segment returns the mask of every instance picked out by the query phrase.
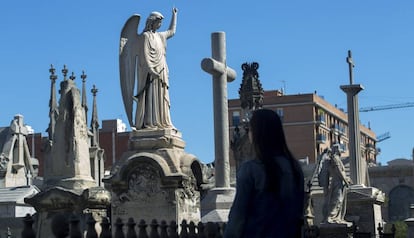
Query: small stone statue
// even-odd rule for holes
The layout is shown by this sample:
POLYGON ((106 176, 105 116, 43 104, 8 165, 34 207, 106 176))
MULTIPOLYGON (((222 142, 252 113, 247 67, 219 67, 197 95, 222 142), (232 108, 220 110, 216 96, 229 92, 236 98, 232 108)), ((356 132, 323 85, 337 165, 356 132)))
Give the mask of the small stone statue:
POLYGON ((136 34, 140 19, 140 15, 134 15, 128 19, 123 28, 121 33, 119 62, 121 87, 124 104, 130 125, 136 130, 145 129, 154 129, 173 128, 170 116, 169 84, 168 67, 166 61, 166 50, 167 40, 175 34, 176 28, 177 9, 173 7, 171 22, 168 31, 157 32, 161 25, 163 15, 158 12, 152 12, 147 19, 144 31, 140 34, 136 34), (137 103, 135 114, 135 122, 133 119, 133 103, 134 99, 137 103), (135 93, 135 81, 137 81, 137 90, 135 93))
POLYGON ((322 154, 320 164, 318 175, 319 185, 323 188, 324 194, 323 219, 322 223, 344 224, 348 224, 348 222, 344 220, 346 209, 346 196, 347 188, 350 184, 350 179, 346 175, 344 166, 340 158, 340 153, 339 144, 335 144, 329 149, 328 149, 322 154))

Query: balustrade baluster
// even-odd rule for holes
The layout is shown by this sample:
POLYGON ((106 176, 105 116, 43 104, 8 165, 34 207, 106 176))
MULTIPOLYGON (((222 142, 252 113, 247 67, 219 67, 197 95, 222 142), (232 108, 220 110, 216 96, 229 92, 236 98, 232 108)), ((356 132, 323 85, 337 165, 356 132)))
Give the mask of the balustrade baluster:
POLYGON ((125 238, 123 231, 123 227, 124 225, 121 218, 117 218, 116 222, 115 223, 115 238, 125 238))
POLYGON ((188 229, 187 221, 184 219, 181 224, 180 226, 181 226, 180 238, 188 238, 188 232, 187 227, 188 229))
POLYGON ((135 226, 136 224, 133 218, 129 218, 128 220, 127 227, 128 225, 127 235, 126 233, 126 238, 137 238, 137 235, 135 230, 135 226))
POLYGON ((179 238, 177 231, 178 226, 176 222, 175 221, 171 221, 170 223, 169 230, 169 238, 179 238))
POLYGON ((165 220, 163 220, 162 222, 161 220, 160 231, 160 238, 169 238, 167 230, 168 228, 168 226, 165 220))
POLYGON ((150 234, 150 238, 160 238, 159 234, 158 233, 158 226, 159 226, 156 219, 153 219, 150 225, 151 229, 150 234))
POLYGON ((138 225, 139 229, 139 238, 149 238, 146 230, 147 225, 145 221, 143 220, 142 219, 138 225))
POLYGON ((188 226, 189 233, 188 236, 190 238, 197 238, 196 227, 195 223, 192 221, 191 220, 188 226))

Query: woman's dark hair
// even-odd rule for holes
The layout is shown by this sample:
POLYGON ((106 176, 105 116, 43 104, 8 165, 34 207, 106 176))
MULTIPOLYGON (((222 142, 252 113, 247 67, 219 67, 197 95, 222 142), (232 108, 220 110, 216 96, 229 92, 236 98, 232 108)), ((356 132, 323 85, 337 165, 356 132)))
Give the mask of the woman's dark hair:
POLYGON ((299 181, 303 178, 300 166, 288 148, 286 141, 282 123, 277 113, 268 109, 261 109, 254 111, 250 123, 250 127, 253 146, 257 157, 264 165, 266 176, 266 189, 279 194, 280 183, 282 174, 281 169, 276 160, 276 156, 283 156, 289 159, 297 184, 299 185, 304 181, 299 181))

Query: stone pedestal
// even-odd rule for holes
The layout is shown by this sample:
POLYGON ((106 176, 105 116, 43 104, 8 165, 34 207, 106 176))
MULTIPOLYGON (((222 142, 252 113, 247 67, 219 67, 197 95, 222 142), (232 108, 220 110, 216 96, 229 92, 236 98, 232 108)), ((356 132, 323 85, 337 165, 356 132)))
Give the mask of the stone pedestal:
POLYGON ((349 188, 347 196, 348 203, 347 204, 347 210, 345 219, 348 221, 355 221, 359 228, 359 231, 364 232, 369 232, 378 235, 378 224, 382 223, 382 219, 381 206, 384 202, 385 196, 383 192, 376 188, 372 187, 368 187, 360 186, 356 185, 349 188))
POLYGON ((125 221, 132 217, 136 221, 143 219, 148 223, 153 219, 170 221, 175 220, 178 224, 183 220, 198 222, 200 221, 200 194, 199 189, 202 182, 202 175, 201 164, 194 155, 189 154, 184 151, 185 142, 181 138, 181 134, 175 129, 164 129, 160 130, 140 130, 131 132, 129 143, 129 151, 125 152, 111 171, 111 175, 104 179, 105 184, 110 188, 112 195, 112 220, 114 223, 118 217, 125 221))
MULTIPOLYGON (((174 128, 170 128, 166 129, 144 129, 131 132, 130 136, 129 145, 129 151, 155 151, 159 149, 165 149, 169 148, 181 151, 185 149, 185 143, 182 139, 181 132, 174 128)), ((179 159, 178 157, 173 159, 179 159)))
POLYGON ((411 204, 410 207, 410 218, 408 218, 405 220, 403 221, 406 223, 407 227, 407 236, 405 237, 414 237, 414 204, 411 204))
POLYGON ((350 232, 351 234, 351 227, 350 227, 346 224, 321 224, 319 228, 320 234, 320 236, 318 237, 325 238, 346 238, 350 237, 349 234, 350 232))
POLYGON ((414 218, 409 218, 404 221, 407 225, 407 236, 405 237, 414 237, 414 218))
POLYGON ((314 224, 321 224, 323 219, 323 213, 322 213, 324 201, 324 195, 322 190, 320 189, 314 189, 311 194, 313 211, 314 219, 314 224))
POLYGON ((214 188, 209 190, 204 198, 201 203, 201 209, 202 207, 201 213, 202 221, 203 223, 210 222, 227 222, 230 209, 234 200, 235 194, 235 188, 214 188))

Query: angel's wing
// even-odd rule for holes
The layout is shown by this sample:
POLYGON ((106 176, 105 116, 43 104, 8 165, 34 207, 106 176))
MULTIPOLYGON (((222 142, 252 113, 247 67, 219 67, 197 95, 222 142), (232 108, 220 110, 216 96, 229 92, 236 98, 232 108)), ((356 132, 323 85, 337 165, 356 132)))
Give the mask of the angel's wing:
POLYGON ((120 41, 119 61, 120 79, 121 88, 124 105, 130 126, 134 126, 132 112, 133 114, 133 101, 135 82, 137 74, 136 68, 137 64, 138 45, 139 37, 137 33, 138 26, 140 21, 140 15, 135 14, 128 19, 123 28, 121 32, 120 41))

